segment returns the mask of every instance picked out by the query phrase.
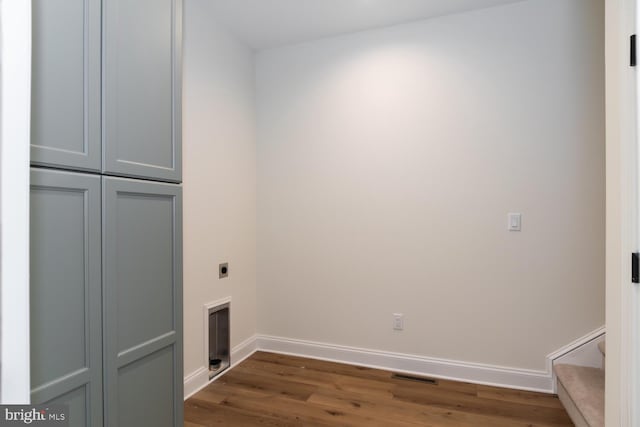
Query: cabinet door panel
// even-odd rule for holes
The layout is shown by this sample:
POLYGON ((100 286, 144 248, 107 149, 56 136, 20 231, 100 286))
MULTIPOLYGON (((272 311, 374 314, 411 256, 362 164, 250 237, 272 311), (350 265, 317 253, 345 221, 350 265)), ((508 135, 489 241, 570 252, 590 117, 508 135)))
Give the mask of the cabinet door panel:
POLYGON ((172 346, 164 348, 121 368, 118 373, 118 426, 163 426, 170 427, 174 426, 175 412, 176 407, 173 393, 174 387, 174 378, 166 373, 172 372, 175 365, 175 350, 172 346))
POLYGON ((180 68, 181 0, 138 0, 134 2, 122 0, 111 0, 104 3, 104 98, 105 120, 104 171, 109 174, 179 182, 181 178, 181 159, 180 68))
POLYGON ((31 158, 32 164, 93 171, 99 171, 101 166, 100 127, 100 44, 101 9, 100 0, 33 0, 32 108, 31 127, 31 158))
POLYGON ((30 319, 32 404, 53 402, 70 404, 72 425, 102 425, 102 340, 101 317, 101 190, 99 177, 69 172, 33 169, 31 173, 30 258, 31 265, 30 290, 30 319))
MULTIPOLYGON (((62 404, 67 405, 69 412, 68 411, 69 427, 84 427, 93 426, 94 424, 91 418, 85 409, 88 401, 91 397, 90 391, 86 385, 84 385, 76 389, 57 397, 46 404, 62 404)), ((102 419, 94 421, 101 423, 96 425, 102 425, 102 419)), ((100 412, 100 418, 103 416, 100 412)))
POLYGON ((137 426, 153 417, 153 425, 170 426, 182 425, 183 386, 182 381, 182 238, 181 189, 178 185, 157 183, 118 178, 103 177, 103 209, 105 316, 105 366, 107 425, 120 427, 137 426))

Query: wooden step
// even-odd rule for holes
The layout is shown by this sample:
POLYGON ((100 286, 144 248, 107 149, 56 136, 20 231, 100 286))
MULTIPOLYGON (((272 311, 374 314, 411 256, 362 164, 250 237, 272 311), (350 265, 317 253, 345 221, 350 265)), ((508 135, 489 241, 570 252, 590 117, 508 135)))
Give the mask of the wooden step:
POLYGON ((554 372, 556 373, 558 384, 558 396, 565 407, 576 427, 604 427, 604 394, 605 380, 603 369, 563 364, 554 365, 554 372))

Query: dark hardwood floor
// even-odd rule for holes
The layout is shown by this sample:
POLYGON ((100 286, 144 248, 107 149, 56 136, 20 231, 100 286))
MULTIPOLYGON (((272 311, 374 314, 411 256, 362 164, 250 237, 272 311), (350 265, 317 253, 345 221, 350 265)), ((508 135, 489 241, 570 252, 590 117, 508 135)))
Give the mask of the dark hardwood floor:
POLYGON ((501 427, 534 426, 573 426, 556 396, 442 380, 437 385, 392 378, 391 372, 296 357, 258 352, 185 402, 185 427, 220 426, 474 426, 501 427))

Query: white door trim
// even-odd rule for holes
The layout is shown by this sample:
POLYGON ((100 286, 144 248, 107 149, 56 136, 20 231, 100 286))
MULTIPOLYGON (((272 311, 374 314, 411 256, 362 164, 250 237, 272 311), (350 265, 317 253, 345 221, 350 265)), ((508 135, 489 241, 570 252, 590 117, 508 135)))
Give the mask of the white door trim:
POLYGON ((29 155, 30 121, 31 41, 31 2, 22 0, 0 0, 0 90, 1 94, 0 107, 0 303, 0 363, 0 403, 29 403, 30 395, 29 354, 29 155))
MULTIPOLYGON (((628 363, 631 374, 629 377, 630 384, 626 385, 629 391, 628 402, 628 412, 631 425, 640 425, 640 324, 640 285, 634 283, 629 290, 629 309, 628 332, 629 336, 627 356, 628 360, 623 361, 623 368, 624 363, 628 363)), ((634 175, 635 181, 635 205, 633 226, 635 239, 634 244, 634 251, 640 252, 640 70, 640 66, 636 65, 630 83, 633 87, 634 100, 632 110, 633 117, 630 119, 634 124, 633 134, 635 153, 634 175)), ((637 0, 633 0, 632 5, 634 9, 633 18, 631 24, 633 28, 633 33, 640 37, 640 8, 637 0)))
POLYGON ((606 108, 607 124, 606 147, 607 188, 606 261, 606 317, 607 339, 605 409, 606 426, 632 427, 632 390, 633 308, 632 300, 634 289, 631 279, 631 253, 638 249, 637 226, 638 188, 636 126, 635 70, 629 65, 629 36, 635 32, 635 10, 636 0, 607 0, 605 4, 606 12, 606 108))

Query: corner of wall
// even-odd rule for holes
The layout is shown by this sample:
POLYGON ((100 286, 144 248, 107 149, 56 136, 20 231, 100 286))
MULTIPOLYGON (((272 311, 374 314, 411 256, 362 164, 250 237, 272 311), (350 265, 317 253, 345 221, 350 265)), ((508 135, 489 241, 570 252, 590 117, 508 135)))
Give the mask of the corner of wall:
POLYGON ((209 373, 206 367, 201 367, 184 377, 184 400, 186 400, 211 383, 219 379, 230 370, 245 360, 258 350, 257 345, 257 336, 253 335, 233 348, 231 354, 231 365, 227 370, 211 380, 209 378, 209 373))
POLYGON ((204 328, 201 309, 207 302, 227 297, 233 298, 231 313, 231 344, 238 346, 256 333, 256 177, 255 101, 253 52, 218 23, 207 0, 187 0, 185 6, 183 83, 183 132, 184 218, 184 298, 185 370, 188 374, 185 390, 192 389, 191 383, 199 384, 199 375, 206 371, 204 328), (218 279, 218 264, 229 262, 229 277, 218 279))

